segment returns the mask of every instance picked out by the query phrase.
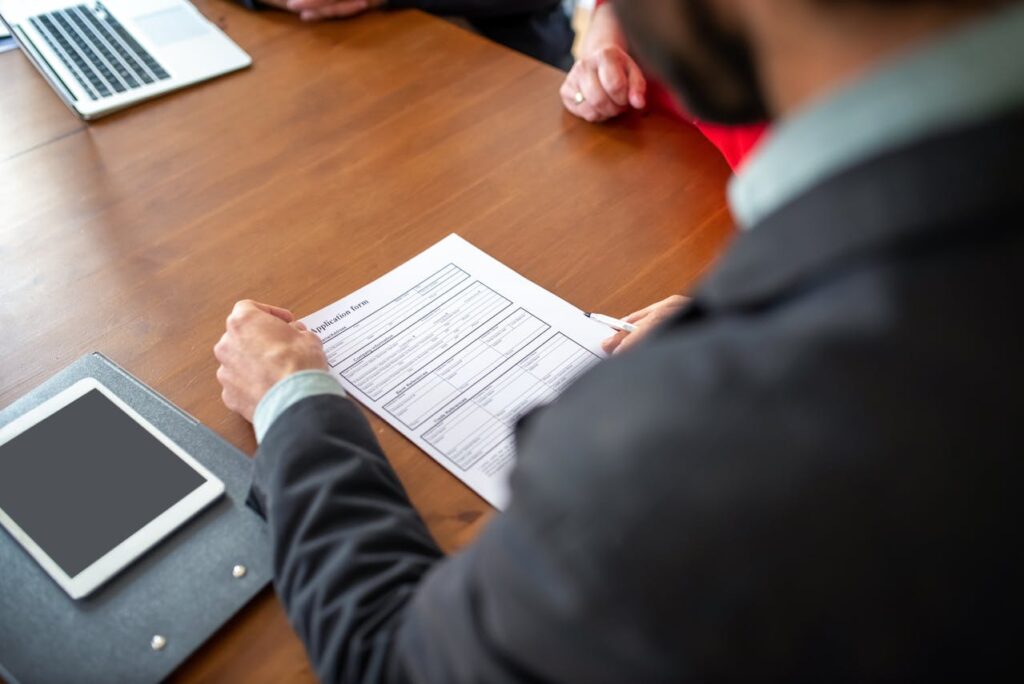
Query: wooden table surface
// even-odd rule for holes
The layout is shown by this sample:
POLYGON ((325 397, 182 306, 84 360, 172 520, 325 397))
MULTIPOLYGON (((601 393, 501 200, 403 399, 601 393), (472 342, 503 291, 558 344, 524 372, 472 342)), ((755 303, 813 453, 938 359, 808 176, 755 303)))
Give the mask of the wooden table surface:
MULTIPOLYGON (((85 125, 69 112, 19 52, 0 55, 0 406, 6 406, 82 354, 100 350, 247 453, 256 449, 251 427, 221 404, 211 349, 235 300, 249 297, 281 305, 305 316, 373 280, 454 231, 523 275, 584 309, 623 314, 690 286, 718 254, 733 231, 722 193, 729 169, 700 134, 662 114, 634 115, 609 125, 589 125, 564 113, 557 95, 562 73, 416 11, 368 15, 353 21, 307 25, 278 12, 249 13, 225 1, 200 0, 195 4, 255 58, 252 68, 85 125)), ((268 589, 176 673, 181 681, 310 681, 314 678, 277 599, 268 589)), ((471 542, 493 511, 489 506, 386 424, 373 416, 370 420, 414 502, 445 550, 471 542)))

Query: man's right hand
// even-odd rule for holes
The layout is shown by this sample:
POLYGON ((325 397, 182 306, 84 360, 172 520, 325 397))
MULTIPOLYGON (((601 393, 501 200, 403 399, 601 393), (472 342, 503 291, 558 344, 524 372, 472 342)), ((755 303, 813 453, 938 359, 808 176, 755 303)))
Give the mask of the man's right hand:
POLYGON ((223 387, 222 400, 227 407, 252 422, 255 410, 261 399, 276 383, 294 373, 305 370, 327 370, 328 366, 321 341, 287 310, 277 307, 248 300, 237 302, 226 322, 226 331, 213 349, 220 366, 217 371, 217 379, 223 387))

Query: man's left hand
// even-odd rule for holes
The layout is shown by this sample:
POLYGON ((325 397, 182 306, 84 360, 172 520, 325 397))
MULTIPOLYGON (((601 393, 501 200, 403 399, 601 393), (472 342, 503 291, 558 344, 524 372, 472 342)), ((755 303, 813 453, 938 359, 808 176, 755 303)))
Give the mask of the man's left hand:
POLYGON ((237 302, 226 322, 226 331, 214 348, 214 355, 220 363, 216 376, 222 387, 222 399, 225 405, 251 422, 256 408, 263 396, 280 380, 302 370, 326 370, 328 366, 320 339, 285 309, 248 300, 237 302))
POLYGON ((619 332, 603 341, 602 348, 607 354, 615 354, 626 350, 638 343, 666 321, 671 318, 683 308, 689 300, 681 295, 673 295, 667 298, 629 315, 624 320, 635 325, 636 329, 633 333, 619 332))

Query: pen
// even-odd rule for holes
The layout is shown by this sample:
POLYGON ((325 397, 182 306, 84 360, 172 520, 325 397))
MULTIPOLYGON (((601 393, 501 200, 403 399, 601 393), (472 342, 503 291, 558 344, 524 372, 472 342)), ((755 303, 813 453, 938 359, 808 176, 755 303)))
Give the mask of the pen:
POLYGON ((635 332, 637 328, 634 324, 618 319, 609 316, 596 313, 586 312, 584 315, 617 331, 630 333, 635 332))

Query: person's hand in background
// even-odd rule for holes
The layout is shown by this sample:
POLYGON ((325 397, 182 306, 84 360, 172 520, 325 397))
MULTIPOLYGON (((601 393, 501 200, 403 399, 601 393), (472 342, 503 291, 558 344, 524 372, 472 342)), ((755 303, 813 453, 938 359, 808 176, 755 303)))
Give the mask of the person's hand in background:
POLYGON ((262 398, 277 382, 294 373, 305 370, 324 370, 328 368, 321 341, 287 310, 249 300, 237 302, 226 322, 226 331, 214 348, 214 355, 220 363, 216 376, 222 387, 222 399, 225 405, 251 422, 256 408, 262 398))
POLYGON ((646 106, 646 81, 640 68, 627 51, 627 44, 610 4, 605 3, 595 9, 589 30, 581 47, 579 57, 567 76, 560 90, 560 94, 566 109, 575 115, 590 122, 600 122, 616 116, 630 108, 641 109, 646 106))
POLYGON ((623 320, 635 324, 637 328, 633 333, 618 332, 602 342, 602 348, 607 353, 612 354, 621 352, 637 344, 665 321, 673 316, 681 310, 689 300, 681 295, 673 295, 667 298, 629 315, 623 320))
POLYGON ((346 18, 355 16, 370 10, 380 8, 386 0, 261 0, 264 4, 295 12, 303 21, 312 21, 335 18, 346 18))

